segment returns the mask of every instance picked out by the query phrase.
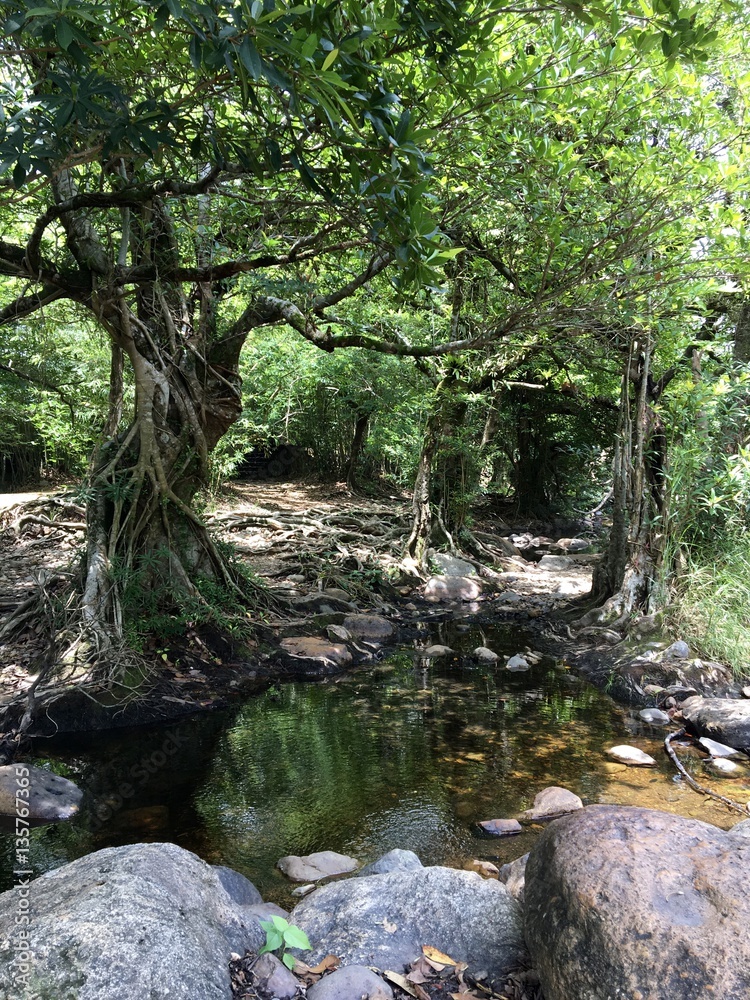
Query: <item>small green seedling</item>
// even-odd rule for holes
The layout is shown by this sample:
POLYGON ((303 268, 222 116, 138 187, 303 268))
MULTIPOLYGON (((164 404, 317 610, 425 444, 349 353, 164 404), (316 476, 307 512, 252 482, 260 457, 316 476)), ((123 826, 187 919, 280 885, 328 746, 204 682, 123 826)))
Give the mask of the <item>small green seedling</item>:
POLYGON ((261 926, 266 933, 266 943, 259 949, 259 954, 281 951, 281 960, 291 971, 295 963, 295 957, 287 952, 287 948, 296 948, 310 951, 311 945, 305 932, 297 926, 288 922, 285 918, 274 915, 270 921, 260 920, 261 926))

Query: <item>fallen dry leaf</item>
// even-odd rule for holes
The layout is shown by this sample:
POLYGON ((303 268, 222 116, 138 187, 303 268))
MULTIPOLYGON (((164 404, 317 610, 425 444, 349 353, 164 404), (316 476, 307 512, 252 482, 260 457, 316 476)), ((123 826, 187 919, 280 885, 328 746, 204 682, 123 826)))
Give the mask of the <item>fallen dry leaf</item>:
POLYGON ((453 959, 431 946, 427 945, 422 945, 422 951, 425 957, 431 962, 437 963, 446 966, 446 965, 455 966, 458 964, 453 959))
POLYGON ((403 975, 386 969, 383 973, 384 978, 398 986, 411 996, 419 999, 418 994, 416 991, 416 986, 412 986, 403 975))

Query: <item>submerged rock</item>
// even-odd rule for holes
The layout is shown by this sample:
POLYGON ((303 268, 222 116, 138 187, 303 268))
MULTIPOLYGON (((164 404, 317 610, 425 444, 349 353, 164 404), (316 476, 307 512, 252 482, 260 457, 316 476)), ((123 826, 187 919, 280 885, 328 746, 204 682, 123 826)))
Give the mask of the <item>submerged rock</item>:
POLYGON ((533 807, 521 813, 519 818, 523 822, 530 822, 548 820, 583 808, 583 803, 579 796, 564 787, 556 786, 549 786, 538 793, 535 797, 533 807))
POLYGON ((232 1000, 229 966, 230 954, 259 949, 266 937, 256 918, 227 894, 219 875, 211 866, 176 845, 156 843, 107 848, 69 863, 31 882, 22 898, 19 888, 0 894, 0 996, 13 1000, 122 1000, 127 997, 158 1000, 232 1000), (27 990, 14 975, 13 956, 18 942, 18 916, 25 911, 21 899, 27 899, 31 916, 27 929, 32 974, 27 990))
POLYGON ((423 944, 429 944, 459 961, 468 962, 470 971, 486 970, 491 980, 520 965, 525 955, 521 926, 521 913, 517 903, 500 882, 481 878, 478 874, 441 867, 429 867, 414 871, 401 871, 364 878, 355 878, 326 885, 298 904, 291 913, 291 920, 306 932, 313 946, 312 954, 305 953, 305 961, 312 966, 328 954, 336 954, 345 965, 359 964, 401 971, 419 955, 423 944))
POLYGON ((445 645, 436 644, 417 651, 424 657, 436 658, 446 656, 453 655, 455 651, 452 648, 445 645))
POLYGON ((631 766, 656 766, 656 760, 648 754, 638 748, 627 745, 619 745, 609 749, 607 753, 618 761, 631 766))
POLYGON ((665 725, 670 722, 670 718, 668 714, 659 709, 653 708, 649 708, 639 711, 639 717, 640 719, 652 725, 665 725))
POLYGON ((525 899, 525 929, 533 966, 540 976, 545 1000, 607 1000, 614 997, 647 1000, 744 1000, 750 992, 750 841, 699 821, 640 808, 595 805, 548 826, 531 851, 526 870, 525 899))
POLYGON ((477 824, 484 832, 490 835, 501 837, 513 835, 523 832, 523 826, 515 819, 490 819, 492 820, 481 821, 477 824))
POLYGON ((738 764, 723 757, 711 758, 705 763, 713 771, 724 776, 738 776, 743 772, 738 764))
POLYGON ((359 862, 348 856, 331 851, 323 851, 304 856, 286 856, 277 861, 277 867, 294 882, 314 882, 323 878, 348 873, 359 867, 359 862))
POLYGON ((329 666, 342 668, 352 663, 352 654, 345 645, 318 637, 301 636, 281 639, 280 647, 291 659, 302 661, 306 661, 319 666, 329 666))
POLYGON ((20 816, 31 821, 56 822, 70 819, 78 812, 83 793, 74 783, 45 769, 22 763, 18 763, 0 767, 0 815, 13 817, 20 816), (21 813, 21 809, 28 809, 28 814, 21 813))

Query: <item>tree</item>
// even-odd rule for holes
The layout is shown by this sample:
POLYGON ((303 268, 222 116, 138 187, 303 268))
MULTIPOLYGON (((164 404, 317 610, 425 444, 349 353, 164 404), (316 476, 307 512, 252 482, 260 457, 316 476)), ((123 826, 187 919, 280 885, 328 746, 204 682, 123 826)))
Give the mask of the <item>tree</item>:
MULTIPOLYGON (((5 116, 0 128, 3 227, 0 268, 8 298, 0 311, 0 324, 20 323, 63 298, 97 320, 112 344, 109 418, 91 465, 82 609, 86 658, 110 658, 122 637, 122 580, 144 589, 196 596, 201 576, 234 590, 243 588, 191 506, 207 475, 211 452, 240 414, 238 358, 250 330, 284 322, 323 351, 355 345, 397 356, 441 356, 485 348, 515 333, 522 358, 530 347, 523 336, 543 323, 547 336, 606 280, 615 288, 623 273, 605 274, 644 246, 662 196, 636 184, 642 199, 625 219, 615 193, 641 168, 642 133, 607 152, 609 131, 581 136, 556 135, 555 103, 540 97, 550 88, 574 99, 566 114, 570 120, 588 100, 582 83, 629 73, 658 43, 670 59, 680 48, 698 53, 712 40, 710 30, 683 16, 676 0, 656 3, 653 10, 612 2, 596 8, 569 2, 532 8, 486 2, 297 4, 263 0, 209 4, 124 2, 107 11, 83 0, 33 7, 2 1, 5 116), (512 206, 528 273, 505 261, 506 224, 491 250, 472 252, 502 282, 490 323, 457 325, 443 341, 406 342, 346 325, 346 301, 391 267, 402 284, 440 285, 442 266, 462 252, 460 242, 473 234, 455 225, 466 201, 443 198, 442 232, 429 205, 437 184, 427 151, 466 178, 480 155, 501 165, 482 177, 484 205, 509 167, 504 195, 483 220, 488 227, 512 206), (576 210, 538 215, 537 200, 548 204, 567 189, 559 166, 575 162, 576 210), (122 409, 123 364, 131 370, 136 398, 132 415, 122 409), (543 177, 526 170, 520 196, 511 175, 529 150, 543 177), (507 107, 517 108, 514 137, 497 157, 507 107), (605 214, 595 221, 582 206, 595 189, 605 214), (310 270, 335 259, 321 282, 310 270), (536 35, 545 41, 541 57, 533 56, 536 35), (479 151, 476 137, 496 129, 479 151), (499 58, 499 73, 486 72, 490 60, 499 58)), ((628 118, 611 83, 609 125, 628 118)))

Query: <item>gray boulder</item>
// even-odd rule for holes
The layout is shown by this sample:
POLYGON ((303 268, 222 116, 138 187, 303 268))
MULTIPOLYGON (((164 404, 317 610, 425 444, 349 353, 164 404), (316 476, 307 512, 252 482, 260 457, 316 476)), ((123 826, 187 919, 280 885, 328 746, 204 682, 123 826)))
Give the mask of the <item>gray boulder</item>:
POLYGON ((27 889, 14 889, 0 895, 0 1000, 122 1000, 126 997, 153 1000, 230 1000, 232 993, 228 967, 231 953, 260 948, 266 937, 255 917, 231 899, 216 871, 196 856, 175 845, 155 843, 109 848, 76 860, 31 882, 27 889), (26 982, 19 978, 12 963, 18 941, 17 916, 24 911, 24 900, 28 900, 28 940, 30 975, 26 982))
POLYGON ((699 821, 641 808, 596 805, 560 819, 546 829, 530 853, 525 876, 525 931, 533 965, 540 977, 546 1000, 609 1000, 639 997, 652 1000, 745 1000, 750 993, 750 841, 699 821))
POLYGON ((14 817, 19 816, 36 822, 55 822, 69 819, 77 813, 83 793, 74 783, 45 769, 22 763, 0 766, 0 815, 14 817), (29 809, 25 815, 23 809, 29 809))
POLYGON ((750 701, 743 699, 731 699, 691 697, 682 703, 681 710, 689 731, 700 736, 705 736, 734 748, 750 751, 750 701))
POLYGON ((228 867, 213 865, 212 867, 223 887, 232 901, 241 905, 252 906, 263 903, 262 896, 253 883, 240 873, 228 867))
POLYGON ((572 568, 574 564, 572 560, 567 556, 551 555, 543 555, 538 564, 539 568, 543 570, 551 571, 568 570, 572 568))
POLYGON ((400 849, 393 849, 382 856, 374 862, 364 867, 357 873, 357 877, 369 876, 389 873, 395 871, 409 871, 423 868, 422 862, 414 851, 400 849))
POLYGON ((294 907, 290 919, 307 933, 313 947, 311 956, 305 953, 305 961, 312 966, 328 954, 338 955, 344 964, 360 964, 401 971, 421 954, 422 945, 429 944, 459 961, 468 962, 470 972, 486 971, 492 980, 521 964, 525 956, 520 909, 505 887, 497 881, 483 879, 476 873, 440 867, 428 867, 413 871, 401 871, 338 882, 323 887, 294 907))

